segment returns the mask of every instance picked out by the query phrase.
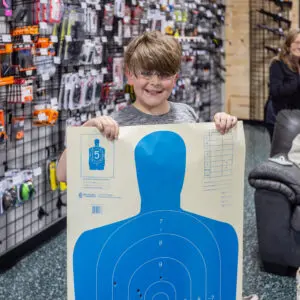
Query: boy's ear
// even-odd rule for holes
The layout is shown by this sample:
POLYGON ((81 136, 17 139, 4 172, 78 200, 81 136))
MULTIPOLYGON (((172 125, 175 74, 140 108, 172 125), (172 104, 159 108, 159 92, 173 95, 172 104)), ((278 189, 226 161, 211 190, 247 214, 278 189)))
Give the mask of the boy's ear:
POLYGON ((134 75, 130 72, 127 70, 125 70, 125 75, 127 79, 127 81, 129 85, 133 85, 133 79, 134 75))
POLYGON ((175 86, 177 81, 179 77, 179 74, 177 73, 174 78, 173 81, 174 86, 175 86))

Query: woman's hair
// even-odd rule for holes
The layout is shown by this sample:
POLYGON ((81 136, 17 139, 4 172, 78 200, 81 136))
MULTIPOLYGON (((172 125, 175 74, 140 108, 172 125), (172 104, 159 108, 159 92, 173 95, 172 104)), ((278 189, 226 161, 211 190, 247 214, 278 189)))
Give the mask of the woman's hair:
POLYGON ((146 32, 132 40, 126 48, 124 61, 126 70, 136 75, 141 71, 154 71, 159 74, 168 75, 174 75, 180 70, 182 53, 180 44, 174 37, 163 34, 158 31, 154 31, 150 32, 146 32))
POLYGON ((292 57, 290 53, 291 44, 297 39, 297 37, 300 33, 300 29, 293 29, 289 31, 282 45, 281 50, 281 51, 272 61, 276 60, 280 60, 284 62, 292 71, 297 72, 298 72, 298 67, 292 59, 292 57))

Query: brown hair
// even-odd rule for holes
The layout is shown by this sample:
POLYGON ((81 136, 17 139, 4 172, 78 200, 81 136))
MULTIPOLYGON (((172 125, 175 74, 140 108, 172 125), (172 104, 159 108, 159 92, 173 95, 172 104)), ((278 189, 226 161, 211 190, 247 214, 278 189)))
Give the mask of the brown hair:
POLYGON ((282 45, 281 50, 281 51, 272 61, 276 60, 280 60, 284 62, 292 71, 297 72, 298 72, 298 67, 295 62, 295 61, 292 60, 292 56, 290 54, 290 49, 291 45, 296 39, 298 35, 299 33, 300 35, 300 29, 293 29, 289 31, 282 45))
POLYGON ((181 51, 181 47, 178 41, 172 36, 165 35, 158 31, 153 31, 151 32, 146 32, 132 40, 128 45, 125 51, 125 68, 130 72, 136 75, 139 71, 154 71, 159 74, 168 75, 175 75, 180 69, 182 52, 181 51))

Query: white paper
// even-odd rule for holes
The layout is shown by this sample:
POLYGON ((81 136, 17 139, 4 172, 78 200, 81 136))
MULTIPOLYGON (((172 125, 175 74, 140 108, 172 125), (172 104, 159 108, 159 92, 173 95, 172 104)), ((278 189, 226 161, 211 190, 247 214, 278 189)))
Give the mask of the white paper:
POLYGON ((131 300, 139 297, 145 299, 154 299, 159 296, 168 299, 193 299, 242 300, 243 216, 245 146, 243 127, 241 122, 225 136, 216 132, 214 123, 163 125, 121 127, 119 139, 114 142, 107 141, 95 128, 81 127, 67 129, 68 201, 68 300, 93 300, 100 299, 131 300))

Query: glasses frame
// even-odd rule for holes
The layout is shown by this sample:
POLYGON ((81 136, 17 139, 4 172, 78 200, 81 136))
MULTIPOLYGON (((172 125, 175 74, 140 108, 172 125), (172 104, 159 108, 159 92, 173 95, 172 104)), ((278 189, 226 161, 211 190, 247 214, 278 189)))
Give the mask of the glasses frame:
POLYGON ((138 73, 137 71, 136 77, 140 77, 147 80, 151 80, 154 76, 157 76, 160 80, 165 81, 172 80, 176 77, 177 73, 172 75, 166 74, 159 74, 158 72, 154 71, 139 71, 138 73))

